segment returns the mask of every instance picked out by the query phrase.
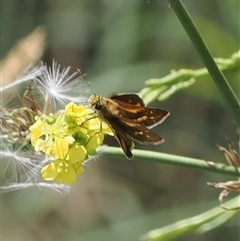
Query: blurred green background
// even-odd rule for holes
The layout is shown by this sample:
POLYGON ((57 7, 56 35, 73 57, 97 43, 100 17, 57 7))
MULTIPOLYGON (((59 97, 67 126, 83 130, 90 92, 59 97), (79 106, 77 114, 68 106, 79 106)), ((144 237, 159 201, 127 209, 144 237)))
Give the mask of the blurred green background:
MULTIPOLYGON (((78 66, 86 74, 93 93, 108 95, 114 92, 139 92, 144 86, 144 81, 151 78, 161 78, 173 69, 188 68, 195 69, 204 67, 202 62, 175 15, 169 7, 167 0, 152 1, 144 0, 113 1, 108 0, 20 0, 1 0, 1 59, 5 58, 12 47, 21 39, 27 36, 38 26, 44 26, 47 35, 45 51, 40 59, 51 65, 53 58, 63 67, 71 66, 74 72, 78 66)), ((207 182, 226 181, 233 178, 190 169, 126 160, 116 160, 101 157, 86 163, 85 170, 71 190, 69 195, 64 196, 51 190, 33 188, 2 194, 2 240, 13 241, 27 241, 34 240, 103 241, 120 240, 129 241, 138 240, 139 236, 151 230, 198 214, 218 205, 219 190, 215 190, 207 186, 207 182)), ((231 114, 226 108, 212 80, 208 77, 200 80, 188 89, 177 93, 164 102, 151 104, 171 111, 171 116, 162 124, 154 129, 165 138, 165 143, 159 146, 135 146, 138 148, 147 149, 219 162, 226 162, 224 156, 216 149, 216 143, 227 146, 226 136, 236 143, 236 132, 231 114)), ((239 0, 224 1, 208 0, 197 1, 185 0, 184 3, 190 13, 213 56, 226 58, 239 49, 239 0)), ((191 234, 177 240, 192 241, 215 240, 238 240, 240 216, 238 215, 225 226, 203 235, 191 234)), ((229 73, 226 77, 239 97, 239 73, 229 73)), ((106 145, 117 145, 113 138, 106 138, 106 145)))

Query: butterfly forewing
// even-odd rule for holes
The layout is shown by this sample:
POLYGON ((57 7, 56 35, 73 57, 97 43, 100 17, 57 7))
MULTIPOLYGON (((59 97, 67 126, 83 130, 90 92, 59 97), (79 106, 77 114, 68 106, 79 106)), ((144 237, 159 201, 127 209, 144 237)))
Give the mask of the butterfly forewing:
POLYGON ((165 110, 155 108, 151 108, 133 105, 120 101, 114 101, 114 105, 112 105, 113 100, 111 99, 106 99, 106 108, 109 115, 112 116, 119 118, 129 119, 133 122, 141 123, 146 126, 150 128, 151 128, 162 122, 166 119, 169 114, 169 112, 165 110))
POLYGON ((137 122, 141 123, 149 128, 151 128, 161 123, 168 117, 170 113, 168 111, 160 109, 154 108, 144 108, 146 109, 142 110, 142 115, 138 114, 140 116, 137 118, 137 122))
POLYGON ((115 94, 110 97, 110 99, 114 100, 119 101, 130 104, 131 105, 141 106, 144 107, 145 105, 143 101, 138 95, 134 94, 115 94))

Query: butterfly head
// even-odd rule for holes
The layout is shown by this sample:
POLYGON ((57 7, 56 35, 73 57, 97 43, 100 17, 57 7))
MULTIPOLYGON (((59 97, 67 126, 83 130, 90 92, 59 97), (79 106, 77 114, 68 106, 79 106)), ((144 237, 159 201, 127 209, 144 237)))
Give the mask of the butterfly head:
POLYGON ((94 94, 90 96, 88 100, 88 102, 91 108, 93 108, 98 111, 100 111, 102 109, 103 105, 102 103, 103 101, 102 99, 103 97, 99 95, 94 94))

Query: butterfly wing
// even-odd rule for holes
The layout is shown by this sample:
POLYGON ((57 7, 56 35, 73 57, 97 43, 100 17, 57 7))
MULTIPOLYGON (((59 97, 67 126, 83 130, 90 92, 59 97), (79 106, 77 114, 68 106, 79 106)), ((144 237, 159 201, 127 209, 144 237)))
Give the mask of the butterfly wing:
POLYGON ((156 108, 150 108, 142 106, 135 105, 127 103, 120 100, 105 99, 105 107, 106 109, 105 114, 106 112, 109 117, 114 117, 122 119, 128 119, 136 123, 140 123, 148 127, 149 128, 151 128, 161 123, 168 117, 170 113, 168 111, 156 108))
POLYGON ((144 107, 145 105, 142 99, 136 94, 115 94, 111 96, 110 99, 119 101, 132 105, 144 107))
POLYGON ((146 126, 141 123, 133 123, 131 120, 127 119, 121 119, 119 125, 123 126, 123 128, 130 138, 131 139, 136 141, 142 144, 160 144, 164 142, 164 139, 156 133, 147 128, 146 126))
POLYGON ((114 130, 115 134, 121 136, 125 135, 131 140, 136 141, 142 144, 159 144, 165 141, 164 140, 164 139, 156 133, 148 129, 147 127, 140 123, 136 123, 131 121, 132 120, 124 119, 112 118, 108 118, 107 122, 108 121, 114 130), (120 134, 117 133, 120 132, 120 134))
POLYGON ((104 120, 107 122, 114 134, 115 139, 117 140, 120 146, 129 160, 130 159, 133 157, 131 150, 133 149, 134 145, 134 144, 130 138, 128 136, 125 130, 121 128, 123 127, 117 123, 117 119, 115 118, 113 119, 111 119, 110 122, 108 120, 104 120))
POLYGON ((92 106, 94 106, 97 111, 99 117, 109 125, 113 132, 116 139, 126 155, 130 160, 133 156, 131 151, 134 145, 133 141, 136 141, 142 144, 161 144, 164 140, 163 138, 154 132, 149 129, 162 122, 166 119, 169 114, 169 112, 161 109, 144 107, 145 106, 142 100, 138 95, 132 94, 122 94, 118 95, 114 95, 110 98, 106 98, 102 97, 96 100, 96 97, 92 97, 92 106))

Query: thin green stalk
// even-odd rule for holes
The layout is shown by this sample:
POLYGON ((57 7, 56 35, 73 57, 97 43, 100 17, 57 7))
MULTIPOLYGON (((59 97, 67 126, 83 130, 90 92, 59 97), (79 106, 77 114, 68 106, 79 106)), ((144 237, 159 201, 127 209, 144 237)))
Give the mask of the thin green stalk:
MULTIPOLYGON (((178 239, 184 235, 191 232, 195 232, 197 234, 201 234, 207 232, 227 223, 231 219, 238 214, 238 210, 227 211, 218 207, 215 207, 201 214, 188 218, 181 220, 166 226, 151 231, 141 236, 140 239, 142 241, 153 241, 174 240, 178 239)), ((233 207, 239 204, 239 200, 240 196, 238 196, 223 204, 225 207, 233 207)))
POLYGON ((233 113, 235 121, 240 126, 240 104, 238 100, 223 74, 219 69, 204 42, 196 28, 190 16, 184 6, 180 0, 168 0, 170 4, 171 8, 172 8, 182 24, 184 28, 199 54, 206 67, 208 71, 215 83, 217 87, 225 102, 233 113))
MULTIPOLYGON (((193 168, 199 170, 205 170, 211 172, 219 173, 228 175, 233 176, 239 176, 240 170, 240 168, 237 169, 231 166, 223 165, 225 164, 209 162, 204 160, 187 157, 167 154, 163 153, 156 152, 143 150, 139 150, 135 149, 134 151, 133 149, 134 159, 131 161, 137 160, 149 162, 153 162, 161 164, 165 164, 169 165, 186 167, 193 168)), ((101 152, 102 157, 103 156, 115 158, 122 158, 125 156, 121 148, 107 146, 106 145, 101 152)))

